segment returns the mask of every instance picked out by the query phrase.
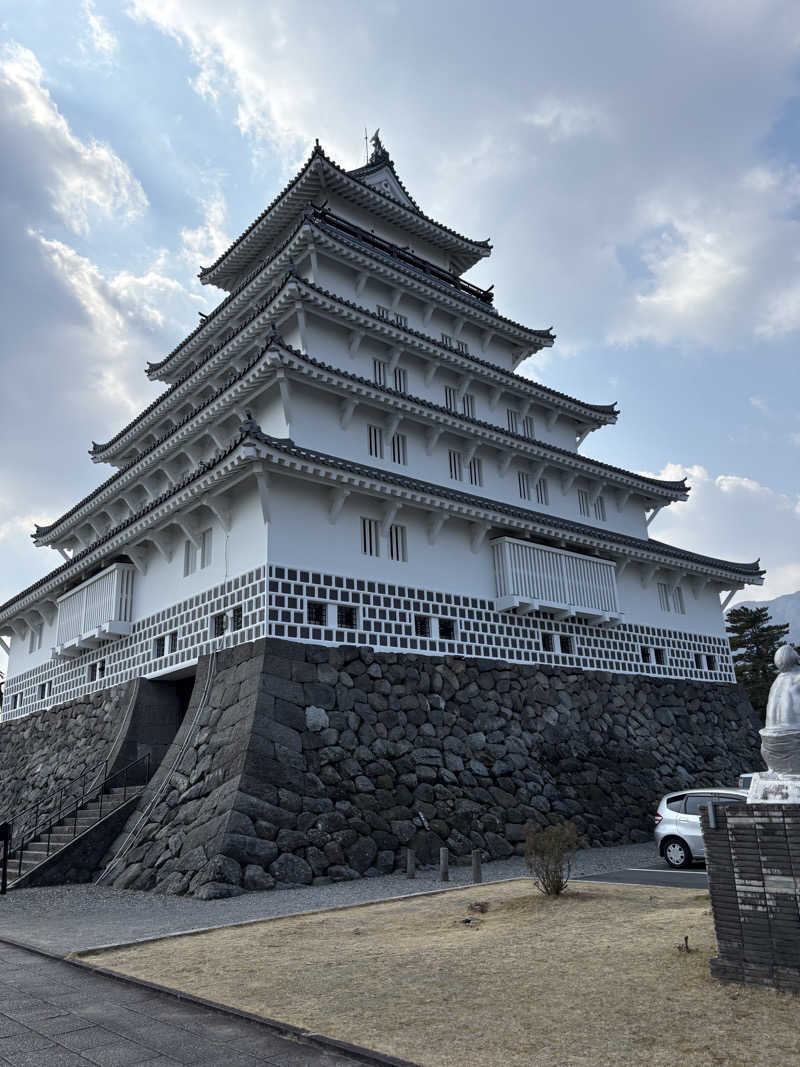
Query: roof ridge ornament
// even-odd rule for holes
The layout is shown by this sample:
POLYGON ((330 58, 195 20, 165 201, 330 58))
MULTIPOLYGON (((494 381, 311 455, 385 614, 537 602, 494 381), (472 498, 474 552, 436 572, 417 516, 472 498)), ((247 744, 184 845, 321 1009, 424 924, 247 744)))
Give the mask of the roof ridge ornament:
POLYGON ((278 343, 285 346, 285 342, 276 322, 272 321, 268 331, 264 338, 264 342, 259 354, 266 352, 273 344, 278 343))
POLYGON ((258 422, 254 419, 253 414, 251 409, 247 408, 244 413, 245 417, 241 420, 240 427, 240 433, 243 435, 254 433, 261 433, 261 428, 258 422))
POLYGON ((382 162, 390 162, 390 157, 380 138, 380 129, 378 128, 369 140, 372 146, 372 150, 368 162, 370 165, 382 162))

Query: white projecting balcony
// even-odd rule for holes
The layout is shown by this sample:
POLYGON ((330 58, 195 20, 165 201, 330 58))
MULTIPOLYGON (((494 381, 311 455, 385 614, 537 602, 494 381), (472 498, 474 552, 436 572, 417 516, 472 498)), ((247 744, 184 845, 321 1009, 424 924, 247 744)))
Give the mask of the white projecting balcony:
POLYGON ((583 615, 599 623, 613 623, 621 620, 617 591, 615 563, 506 537, 492 541, 496 588, 495 609, 502 611, 516 610, 519 614, 535 610, 551 612, 560 617, 583 615))
POLYGON ((93 648, 102 642, 116 639, 131 634, 134 567, 129 564, 114 564, 58 599, 57 644, 53 651, 54 656, 68 658, 79 655, 83 650, 93 648))

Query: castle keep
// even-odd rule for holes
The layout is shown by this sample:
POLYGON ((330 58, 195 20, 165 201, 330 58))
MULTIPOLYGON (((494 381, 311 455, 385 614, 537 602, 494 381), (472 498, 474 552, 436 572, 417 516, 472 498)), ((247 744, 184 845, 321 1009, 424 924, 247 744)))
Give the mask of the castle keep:
MULTIPOLYGON (((575 816, 597 844, 644 834, 648 797, 696 775, 733 776, 755 759, 751 715, 736 687, 722 610, 735 591, 764 579, 758 563, 738 563, 689 552, 648 537, 655 514, 689 493, 686 483, 653 479, 589 458, 591 434, 617 421, 616 406, 569 397, 521 375, 523 362, 555 341, 552 331, 525 326, 499 314, 492 294, 462 276, 492 249, 427 216, 409 195, 377 134, 368 164, 346 172, 316 146, 300 172, 200 279, 227 295, 147 376, 164 384, 162 395, 108 441, 91 444, 91 460, 115 469, 98 488, 32 537, 61 556, 59 567, 0 607, 0 639, 10 655, 0 724, 0 761, 12 775, 2 799, 10 810, 47 792, 23 770, 48 765, 48 789, 82 774, 89 755, 115 766, 149 752, 156 770, 125 833, 110 854, 118 884, 214 894, 392 869, 407 843, 502 855, 519 841, 523 822, 575 816), (68 721, 75 748, 50 763, 62 721, 68 721)), ((89 853, 72 877, 87 877, 103 856, 89 853)))

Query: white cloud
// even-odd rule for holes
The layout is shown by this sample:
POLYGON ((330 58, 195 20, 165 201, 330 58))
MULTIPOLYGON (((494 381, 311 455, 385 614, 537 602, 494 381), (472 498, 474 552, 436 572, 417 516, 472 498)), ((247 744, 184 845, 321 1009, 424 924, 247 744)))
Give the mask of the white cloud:
POLYGON ((210 265, 232 243, 224 228, 227 212, 225 198, 218 189, 201 202, 203 220, 197 228, 183 228, 180 232, 183 258, 195 268, 210 265))
POLYGON ((115 35, 109 30, 106 20, 95 12, 93 0, 83 0, 82 7, 87 26, 87 40, 85 45, 82 40, 81 44, 85 51, 89 48, 100 63, 104 65, 109 65, 113 62, 119 47, 119 43, 115 35))
POLYGON ((759 557, 767 572, 764 587, 751 586, 742 591, 738 599, 766 599, 800 590, 800 495, 793 496, 775 491, 751 478, 729 474, 713 476, 703 467, 668 464, 655 477, 671 480, 686 477, 691 487, 688 501, 674 504, 662 511, 650 527, 650 536, 689 550, 738 562, 751 562, 759 557))
POLYGON ((566 100, 547 95, 540 100, 533 111, 523 117, 523 121, 546 131, 549 141, 555 142, 588 135, 608 132, 610 126, 609 117, 594 103, 566 100))
POLYGON ((49 198, 51 208, 72 231, 86 235, 95 217, 128 223, 140 216, 149 203, 144 191, 127 166, 108 145, 95 140, 83 141, 74 135, 43 82, 44 73, 34 53, 13 42, 2 49, 0 63, 0 123, 5 129, 6 149, 16 150, 21 158, 32 157, 31 168, 47 170, 48 174, 43 190, 49 198))
POLYGON ((88 317, 91 330, 98 342, 94 350, 95 367, 89 377, 90 387, 129 418, 142 404, 145 394, 143 375, 144 360, 135 358, 142 347, 142 335, 153 334, 157 328, 159 338, 165 325, 178 336, 191 308, 206 306, 203 297, 189 292, 176 280, 160 272, 156 265, 139 276, 125 270, 106 278, 96 265, 63 242, 32 233, 48 260, 55 274, 71 292, 88 317))

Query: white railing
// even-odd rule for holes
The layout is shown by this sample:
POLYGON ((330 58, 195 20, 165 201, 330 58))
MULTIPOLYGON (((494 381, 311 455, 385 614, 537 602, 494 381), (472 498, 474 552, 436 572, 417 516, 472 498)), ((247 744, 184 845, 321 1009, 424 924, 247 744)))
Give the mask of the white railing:
POLYGON ((58 613, 57 646, 69 645, 87 635, 96 635, 99 630, 109 637, 119 636, 128 629, 132 619, 133 577, 134 567, 129 564, 115 564, 58 599, 58 613))
POLYGON ((620 615, 614 562, 580 555, 575 553, 504 537, 492 541, 498 609, 527 605, 530 609, 550 607, 570 613, 597 614, 612 617, 620 615))

